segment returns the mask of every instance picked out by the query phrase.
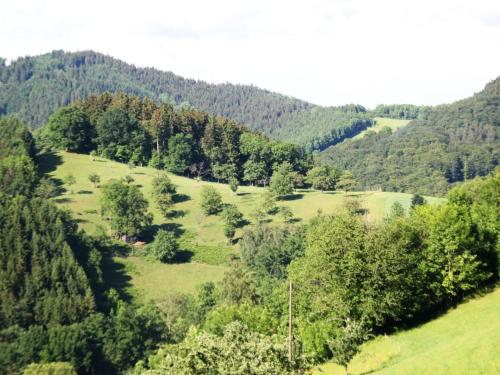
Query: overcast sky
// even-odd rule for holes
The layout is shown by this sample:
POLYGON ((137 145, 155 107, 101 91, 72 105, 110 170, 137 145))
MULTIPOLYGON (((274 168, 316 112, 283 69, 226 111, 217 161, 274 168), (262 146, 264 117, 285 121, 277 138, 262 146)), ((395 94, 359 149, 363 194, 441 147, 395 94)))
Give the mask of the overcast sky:
POLYGON ((226 0, 128 1, 90 0, 70 1, 2 0, 0 7, 0 56, 11 59, 21 56, 44 53, 56 49, 72 51, 90 49, 108 54, 139 66, 151 66, 187 77, 218 83, 223 82, 251 84, 324 105, 359 103, 370 107, 380 103, 438 104, 469 96, 500 74, 500 0, 301 0, 226 0))

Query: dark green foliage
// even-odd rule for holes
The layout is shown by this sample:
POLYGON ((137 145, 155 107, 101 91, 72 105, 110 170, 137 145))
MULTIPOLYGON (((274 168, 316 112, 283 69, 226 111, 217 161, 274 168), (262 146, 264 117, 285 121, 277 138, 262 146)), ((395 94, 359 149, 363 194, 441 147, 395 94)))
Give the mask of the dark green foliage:
POLYGON ((224 277, 219 285, 219 296, 221 300, 228 304, 234 304, 239 305, 245 302, 254 302, 257 297, 256 287, 255 282, 250 273, 242 264, 236 263, 232 269, 224 275, 224 277))
MULTIPOLYGON (((498 168, 491 176, 485 179, 477 178, 460 185, 449 192, 448 197, 449 202, 466 208, 473 221, 477 231, 483 237, 481 247, 490 246, 490 249, 484 248, 481 252, 490 255, 490 258, 487 263, 492 266, 497 264, 500 277, 500 217, 498 213, 500 210, 500 171, 498 168), (491 255, 496 245, 496 257, 491 255)), ((494 273, 494 268, 490 270, 494 273)))
POLYGON ((243 226, 244 222, 243 214, 239 211, 235 205, 231 204, 226 204, 223 210, 222 211, 221 215, 225 223, 229 225, 233 226, 237 228, 243 226))
POLYGON ((215 215, 222 211, 223 207, 222 199, 221 195, 214 187, 210 186, 203 186, 201 194, 201 202, 200 204, 203 212, 207 215, 215 215))
MULTIPOLYGON (((280 127, 271 130, 270 136, 275 139, 291 141, 303 145, 307 150, 312 151, 317 150, 321 151, 344 140, 352 137, 373 125, 374 122, 370 118, 365 108, 359 105, 347 105, 338 107, 326 107, 312 106, 307 110, 298 112, 280 127)), ((266 129, 261 129, 267 134, 266 129)))
POLYGON ((336 188, 339 190, 344 190, 342 191, 348 192, 354 190, 357 184, 357 182, 354 178, 351 172, 347 171, 344 171, 340 176, 336 184, 336 188))
POLYGON ((488 84, 483 91, 467 99, 448 105, 437 106, 420 113, 418 118, 405 127, 394 132, 382 130, 378 133, 367 134, 363 139, 343 143, 326 150, 323 155, 324 160, 338 168, 351 170, 363 190, 379 187, 387 191, 397 191, 418 192, 431 195, 444 195, 452 184, 478 176, 485 176, 500 164, 499 130, 500 105, 500 77, 488 84))
POLYGON ((179 174, 183 174, 188 168, 192 164, 193 158, 193 141, 191 135, 177 134, 168 140, 168 150, 166 155, 164 161, 165 166, 168 171, 179 174))
POLYGON ((235 177, 233 177, 229 179, 229 185, 232 192, 236 194, 237 191, 239 186, 239 182, 237 178, 235 177))
POLYGON ((280 279, 285 279, 287 268, 291 261, 303 255, 304 249, 304 229, 283 228, 266 225, 261 224, 245 231, 240 244, 242 252, 242 257, 248 267, 260 277, 268 277, 280 279))
MULTIPOLYGON (((295 183, 302 173, 306 173, 311 164, 312 158, 300 146, 272 141, 261 135, 251 133, 244 127, 226 118, 210 117, 207 113, 189 108, 176 109, 166 104, 156 105, 152 100, 118 93, 113 96, 107 93, 97 96, 92 96, 77 105, 61 108, 54 119, 65 118, 61 113, 83 112, 90 128, 89 133, 93 137, 87 141, 85 151, 95 152, 94 148, 104 157, 128 163, 132 168, 137 165, 149 165, 158 169, 164 168, 174 173, 190 175, 199 178, 206 176, 219 181, 232 182, 233 186, 240 178, 250 183, 267 184, 274 168, 284 163, 291 165, 295 183)), ((42 129, 40 138, 47 147, 61 148, 66 139, 61 140, 58 133, 54 137, 54 131, 48 126, 42 129)))
POLYGON ((38 182, 36 159, 36 149, 34 140, 31 134, 22 122, 14 118, 0 118, 0 131, 2 134, 0 141, 0 190, 7 194, 14 195, 24 195, 28 196, 32 195, 38 182))
POLYGON ((15 326, 0 332, 0 367, 8 373, 17 373, 24 367, 33 362, 43 363, 61 361, 70 363, 81 374, 112 374, 122 372, 130 368, 140 359, 147 355, 156 348, 158 343, 167 339, 165 325, 157 309, 148 305, 140 307, 125 304, 121 301, 108 316, 98 313, 90 316, 80 322, 67 325, 55 325, 45 326, 33 325, 25 330, 15 326))
POLYGON ((419 194, 415 194, 412 196, 411 203, 411 208, 415 208, 417 206, 426 204, 426 201, 424 197, 419 194))
MULTIPOLYGON (((317 218, 313 221, 308 230, 304 256, 292 261, 289 270, 289 277, 294 281, 295 299, 297 306, 296 314, 305 320, 298 323, 297 331, 307 350, 317 358, 334 355, 334 360, 345 366, 355 353, 363 335, 350 337, 347 321, 358 324, 363 328, 360 333, 370 331, 385 331, 398 324, 424 318, 430 313, 458 302, 465 296, 498 279, 498 241, 499 225, 498 214, 500 189, 499 188, 499 173, 484 179, 471 181, 451 191, 447 202, 440 205, 420 205, 411 210, 410 217, 405 217, 401 209, 395 210, 400 213, 392 216, 383 223, 373 226, 365 223, 358 217, 348 212, 317 218)), ((258 257, 251 252, 255 245, 246 245, 245 235, 242 241, 243 258, 251 265, 258 257)))
POLYGON ((292 166, 287 162, 282 163, 284 164, 279 165, 272 175, 271 180, 269 187, 269 190, 278 197, 282 197, 293 194, 294 190, 293 177, 292 173, 293 171, 292 166))
POLYGON ((149 245, 147 250, 149 255, 155 259, 160 261, 164 263, 169 262, 173 260, 177 254, 179 250, 179 246, 175 237, 173 233, 160 229, 155 236, 153 242, 149 245))
POLYGON ((152 350, 157 347, 157 344, 167 339, 166 335, 165 324, 156 307, 151 305, 147 305, 136 307, 120 303, 115 311, 111 316, 110 326, 106 331, 103 349, 104 355, 107 360, 112 363, 114 368, 122 372, 130 368, 152 350))
POLYGON ((34 138, 31 133, 21 121, 16 118, 10 117, 0 117, 0 131, 2 135, 0 138, 0 160, 8 156, 15 157, 27 157, 35 161, 37 151, 36 150, 34 138))
POLYGON ((400 202, 394 202, 392 206, 390 211, 389 218, 394 218, 401 217, 405 216, 405 210, 403 206, 400 202))
POLYGON ((147 213, 148 204, 140 190, 137 186, 124 183, 122 181, 112 180, 102 186, 101 207, 101 214, 110 221, 111 228, 118 237, 133 237, 138 235, 145 226, 150 224, 152 219, 150 214, 147 213))
POLYGON ((89 280, 79 260, 85 257, 84 252, 89 251, 78 239, 76 226, 70 219, 68 214, 59 210, 46 200, 37 198, 31 200, 20 196, 12 198, 0 193, 0 329, 16 324, 25 327, 31 324, 68 323, 79 321, 93 312, 95 304, 93 293, 90 287, 89 280), (76 255, 76 251, 82 251, 80 255, 76 255))
POLYGON ((420 117, 425 117, 426 112, 430 110, 430 107, 411 105, 413 104, 398 104, 394 105, 379 105, 370 113, 379 117, 383 117, 399 119, 416 119, 420 117))
POLYGON ((328 346, 332 353, 333 361, 343 367, 344 367, 346 375, 348 372, 348 365, 354 356, 359 352, 359 348, 362 343, 367 340, 368 336, 366 329, 361 322, 353 321, 346 319, 341 329, 337 331, 336 336, 330 341, 328 346))
POLYGON ((152 191, 153 197, 158 207, 163 214, 163 215, 167 215, 174 202, 173 198, 176 193, 176 187, 171 181, 167 174, 161 174, 154 177, 152 181, 152 191))
POLYGON ((0 190, 7 194, 14 195, 21 195, 30 196, 34 191, 38 179, 37 174, 33 160, 26 156, 9 156, 0 160, 0 190))
MULTIPOLYGON (((227 84, 214 85, 201 81, 185 79, 168 72, 164 72, 149 68, 138 68, 113 58, 91 51, 68 53, 61 51, 54 51, 43 56, 19 58, 7 66, 0 64, 0 80, 2 87, 0 94, 0 110, 8 114, 17 113, 30 125, 39 126, 45 123, 49 115, 59 107, 90 96, 108 91, 113 93, 121 92, 142 97, 150 97, 157 103, 163 102, 166 106, 188 103, 196 108, 202 109, 213 115, 224 116, 240 123, 246 124, 253 130, 259 131, 280 140, 294 141, 313 149, 322 149, 343 139, 351 136, 371 125, 365 109, 357 104, 340 107, 321 107, 296 99, 274 93, 251 86, 227 84)), ((169 110, 163 110, 154 115, 155 121, 151 124, 155 134, 160 133, 168 134, 171 124, 169 110)), ((163 151, 162 142, 153 137, 163 151)))
POLYGON ((99 119, 96 127, 97 137, 95 141, 97 145, 98 152, 104 157, 122 162, 134 162, 134 164, 145 163, 150 158, 149 143, 147 136, 143 129, 139 126, 135 119, 129 117, 128 113, 119 108, 113 108, 103 114, 99 119))
POLYGON ((99 185, 100 181, 100 176, 96 173, 90 173, 88 177, 89 181, 93 184, 94 187, 97 187, 99 185))
POLYGON ((323 165, 313 167, 307 172, 306 181, 315 189, 323 191, 335 190, 339 175, 338 171, 329 167, 329 166, 323 165))
POLYGON ((79 106, 72 105, 58 109, 55 113, 51 115, 47 124, 44 128, 41 137, 44 143, 46 142, 57 149, 73 152, 89 152, 93 147, 92 143, 94 128, 91 127, 85 110, 79 106))
POLYGON ((228 204, 223 208, 221 215, 224 221, 224 234, 228 239, 230 243, 235 236, 236 228, 241 227, 244 223, 243 214, 239 211, 235 205, 228 204))

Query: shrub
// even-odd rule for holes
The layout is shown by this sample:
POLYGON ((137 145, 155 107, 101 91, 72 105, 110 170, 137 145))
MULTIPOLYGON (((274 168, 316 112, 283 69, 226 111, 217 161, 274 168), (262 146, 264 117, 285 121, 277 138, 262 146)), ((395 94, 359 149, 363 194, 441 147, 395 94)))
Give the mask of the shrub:
POLYGON ((204 186, 202 190, 201 197, 201 207, 203 211, 206 215, 215 215, 222 211, 223 206, 221 194, 212 186, 204 186))
POLYGON ((179 246, 177 242, 173 233, 160 229, 156 235, 153 242, 149 247, 148 254, 155 259, 160 261, 164 263, 169 262, 173 260, 177 254, 179 250, 179 246))

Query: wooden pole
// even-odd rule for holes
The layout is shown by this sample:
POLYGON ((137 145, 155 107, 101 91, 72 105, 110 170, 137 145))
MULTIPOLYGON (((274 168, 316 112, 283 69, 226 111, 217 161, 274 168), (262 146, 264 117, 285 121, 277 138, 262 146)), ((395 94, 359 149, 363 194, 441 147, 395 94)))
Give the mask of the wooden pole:
POLYGON ((292 282, 290 279, 289 284, 289 317, 288 338, 288 359, 290 363, 292 360, 293 347, 292 326, 292 282))

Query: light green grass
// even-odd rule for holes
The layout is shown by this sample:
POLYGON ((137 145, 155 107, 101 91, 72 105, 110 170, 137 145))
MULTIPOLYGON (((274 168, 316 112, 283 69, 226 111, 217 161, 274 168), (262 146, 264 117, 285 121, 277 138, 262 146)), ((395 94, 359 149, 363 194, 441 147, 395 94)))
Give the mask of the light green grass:
POLYGON ((384 128, 389 127, 393 132, 402 127, 406 126, 411 120, 395 119, 379 117, 374 118, 375 123, 373 126, 361 132, 355 136, 350 139, 354 140, 363 138, 366 134, 366 132, 371 131, 378 132, 384 128))
MULTIPOLYGON (((199 207, 201 188, 206 185, 213 185, 222 195, 224 202, 236 204, 247 219, 260 203, 265 189, 259 187, 241 186, 235 195, 226 184, 199 181, 171 174, 170 176, 177 189, 178 193, 188 199, 175 204, 174 209, 183 214, 171 219, 165 219, 156 208, 151 196, 151 181, 159 172, 154 169, 143 167, 130 169, 127 165, 99 158, 94 161, 87 155, 61 152, 55 156, 44 156, 41 160, 41 167, 51 176, 61 181, 70 173, 77 179, 73 186, 63 186, 68 191, 54 200, 60 205, 72 211, 82 228, 92 234, 100 227, 109 232, 108 224, 101 219, 99 198, 101 193, 100 188, 94 188, 88 179, 88 174, 95 173, 100 175, 102 184, 109 180, 122 178, 128 174, 132 176, 150 202, 149 210, 154 216, 154 224, 168 224, 176 228, 181 233, 179 240, 182 249, 191 253, 190 263, 168 265, 149 261, 143 258, 115 258, 122 263, 131 279, 130 284, 134 290, 133 294, 143 296, 148 299, 154 299, 169 292, 193 291, 196 285, 203 282, 219 280, 227 269, 229 254, 239 252, 238 245, 228 246, 227 241, 223 234, 223 224, 218 216, 204 216, 199 207)), ((290 207, 298 222, 306 222, 317 214, 319 209, 325 215, 337 210, 345 203, 346 199, 358 199, 360 203, 367 211, 366 220, 373 221, 381 220, 388 212, 393 201, 399 201, 406 207, 410 205, 411 195, 402 193, 372 192, 363 192, 346 194, 336 192, 324 193, 317 191, 304 189, 297 192, 292 200, 278 203, 290 207)), ((269 218, 277 222, 281 221, 280 217, 273 216, 269 218)), ((239 229, 236 236, 241 236, 243 230, 239 229)))
POLYGON ((189 263, 173 264, 165 264, 142 257, 130 256, 125 258, 115 257, 115 262, 123 265, 126 273, 130 278, 127 290, 134 298, 138 298, 144 300, 157 302, 169 295, 175 293, 194 293, 197 287, 204 282, 209 281, 217 282, 222 279, 227 267, 211 265, 193 262, 189 263))
MULTIPOLYGON (((234 247, 227 246, 227 241, 223 234, 223 224, 218 216, 204 216, 199 207, 201 188, 206 185, 213 185, 222 195, 224 202, 236 204, 248 220, 250 214, 261 203, 264 188, 240 185, 237 195, 231 192, 228 185, 195 180, 175 175, 169 174, 179 193, 187 197, 185 201, 175 204, 174 210, 181 212, 181 216, 166 220, 156 208, 151 196, 151 181, 159 172, 154 169, 143 167, 130 169, 127 165, 99 158, 93 162, 88 155, 61 152, 57 155, 62 159, 48 175, 60 180, 69 174, 74 174, 77 183, 72 186, 64 186, 67 191, 64 195, 56 198, 58 204, 71 210, 83 229, 91 233, 95 232, 98 226, 109 228, 100 215, 100 188, 94 188, 88 179, 90 173, 100 174, 102 184, 109 180, 122 178, 128 174, 132 176, 150 202, 149 210, 154 214, 154 224, 172 223, 185 232, 182 237, 185 243, 230 252, 234 247)), ((304 223, 317 214, 319 209, 325 214, 332 213, 345 203, 346 198, 356 197, 364 208, 368 209, 367 217, 371 220, 381 220, 386 214, 394 201, 400 201, 406 208, 410 205, 411 194, 384 192, 367 192, 346 194, 337 192, 324 193, 317 191, 304 189, 297 192, 294 199, 278 203, 290 207, 295 217, 304 223)), ((42 168, 49 169, 54 162, 42 158, 42 168)), ((280 221, 280 217, 270 216, 273 221, 280 221)), ((428 200, 434 203, 433 197, 428 200)))
MULTIPOLYGON (((349 368, 350 374, 374 374, 429 375, 452 374, 456 375, 477 374, 500 374, 500 288, 491 293, 472 300, 461 305, 435 320, 416 328, 393 335, 379 337, 365 344, 360 354, 354 358, 349 368)), ((329 363, 314 371, 313 375, 330 375, 343 374, 343 369, 336 365, 329 363)))

